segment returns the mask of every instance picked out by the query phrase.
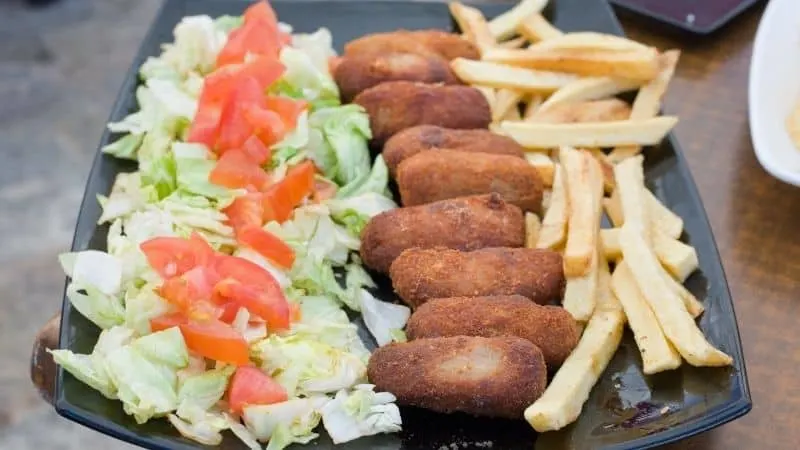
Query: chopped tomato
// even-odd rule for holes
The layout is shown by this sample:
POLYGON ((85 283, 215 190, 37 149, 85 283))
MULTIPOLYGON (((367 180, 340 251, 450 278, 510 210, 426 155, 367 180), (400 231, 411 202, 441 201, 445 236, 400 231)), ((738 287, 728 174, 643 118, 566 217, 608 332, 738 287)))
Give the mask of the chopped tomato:
POLYGON ((220 307, 222 312, 219 318, 220 321, 227 323, 232 323, 234 320, 239 310, 242 306, 236 302, 229 301, 220 295, 219 298, 226 302, 220 307))
POLYGON ((155 333, 156 332, 171 328, 183 324, 187 322, 187 318, 183 313, 179 312, 175 312, 159 316, 154 318, 150 320, 151 331, 155 333))
POLYGON ((290 130, 296 127, 298 117, 308 107, 308 103, 304 100, 297 100, 286 97, 278 96, 268 96, 265 100, 265 104, 266 108, 277 113, 282 118, 286 128, 290 130))
POLYGON ((179 325, 187 346, 190 350, 204 357, 218 361, 238 365, 243 365, 249 363, 249 351, 247 342, 235 329, 217 320, 212 319, 205 321, 189 321, 179 325))
POLYGON ((322 202, 329 199, 333 198, 338 190, 338 186, 334 183, 325 179, 315 178, 314 182, 313 195, 313 200, 316 202, 322 202))
POLYGON ((270 331, 288 329, 290 322, 290 311, 288 303, 282 293, 264 291, 256 286, 246 285, 232 279, 220 281, 216 287, 216 289, 222 297, 227 298, 241 306, 246 308, 249 312, 265 320, 270 331))
POLYGON ((284 46, 291 45, 292 41, 292 37, 291 34, 279 30, 279 41, 282 47, 284 46))
POLYGON ((312 162, 306 161, 296 166, 291 168, 282 180, 269 188, 264 194, 265 209, 269 207, 274 215, 275 220, 282 222, 286 221, 291 215, 293 209, 301 203, 304 198, 311 194, 314 184, 314 178, 315 168, 312 162))
POLYGON ((211 269, 203 266, 199 266, 187 271, 184 275, 168 278, 158 289, 158 294, 172 304, 184 311, 189 311, 194 304, 201 301, 206 301, 210 300, 213 289, 219 279, 211 269))
POLYGON ((260 166, 270 160, 271 156, 271 149, 261 141, 259 137, 253 135, 245 141, 241 149, 248 158, 256 164, 260 166))
POLYGON ((244 15, 244 21, 247 22, 262 20, 271 21, 277 23, 277 16, 276 14, 267 1, 259 1, 254 3, 245 10, 244 15))
POLYGON ((241 413, 246 406, 251 405, 263 405, 283 402, 288 400, 288 395, 284 388, 261 370, 252 366, 241 366, 236 369, 231 381, 228 393, 228 401, 231 411, 235 413, 241 413))
POLYGON ((242 80, 225 102, 220 116, 219 133, 215 148, 220 153, 233 149, 240 148, 253 133, 253 128, 245 118, 244 111, 252 104, 259 104, 263 98, 263 90, 255 79, 249 77, 242 80))
POLYGON ((295 258, 294 250, 278 237, 259 227, 251 226, 246 226, 236 231, 237 241, 243 245, 251 248, 280 266, 287 269, 291 268, 294 262, 295 258))
POLYGON ((214 168, 209 175, 209 179, 212 183, 234 189, 251 187, 255 190, 260 190, 268 184, 269 180, 267 173, 246 154, 241 150, 230 150, 221 155, 214 168))
POLYGON ((141 243, 140 248, 145 255, 151 267, 164 278, 169 278, 182 275, 197 266, 208 263, 213 256, 213 250, 205 240, 194 232, 189 240, 177 237, 156 237, 141 243))
POLYGON ((205 77, 203 87, 198 104, 198 107, 186 141, 202 143, 212 150, 215 146, 219 130, 219 123, 226 103, 243 79, 254 79, 260 87, 262 92, 283 74, 285 68, 276 58, 256 57, 243 64, 235 64, 217 68, 215 71, 205 77))
POLYGON ((284 122, 279 114, 266 108, 259 104, 249 104, 244 110, 244 116, 248 124, 252 127, 252 131, 260 140, 268 145, 271 145, 281 141, 288 131, 284 122))
POLYGON ((248 54, 261 55, 277 59, 281 46, 281 40, 278 29, 277 20, 268 18, 251 16, 250 20, 245 20, 243 25, 230 33, 227 42, 218 55, 216 61, 217 67, 244 62, 248 54))
POLYGON ((245 259, 227 255, 219 255, 215 261, 215 270, 223 279, 230 278, 242 284, 256 287, 271 296, 276 297, 283 297, 283 292, 279 284, 267 270, 256 264, 245 259))
POLYGON ((248 225, 261 226, 263 222, 263 195, 260 193, 248 193, 234 199, 234 201, 222 211, 228 216, 228 223, 235 229, 240 229, 248 225))

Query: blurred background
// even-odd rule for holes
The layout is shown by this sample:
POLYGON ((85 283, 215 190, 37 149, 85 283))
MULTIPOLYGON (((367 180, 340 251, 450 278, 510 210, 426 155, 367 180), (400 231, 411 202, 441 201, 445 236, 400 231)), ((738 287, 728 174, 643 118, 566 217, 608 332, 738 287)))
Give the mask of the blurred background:
POLYGON ((60 307, 64 278, 56 258, 57 254, 69 248, 85 181, 105 122, 125 73, 161 2, 157 0, 60 0, 36 7, 23 0, 0 0, 0 195, 0 236, 4 237, 0 252, 0 296, 4 312, 0 317, 0 449, 80 449, 84 448, 129 449, 133 448, 61 418, 39 398, 28 377, 28 367, 32 341, 36 332, 60 307))

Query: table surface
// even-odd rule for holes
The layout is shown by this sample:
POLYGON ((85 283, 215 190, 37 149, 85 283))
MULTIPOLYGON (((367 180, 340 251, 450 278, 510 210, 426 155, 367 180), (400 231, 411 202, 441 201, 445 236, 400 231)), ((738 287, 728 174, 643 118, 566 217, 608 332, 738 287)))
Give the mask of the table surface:
MULTIPOLYGON (((800 239, 795 239, 800 208, 800 190, 771 178, 758 164, 751 145, 747 116, 747 78, 753 39, 763 7, 752 9, 711 37, 697 38, 667 34, 634 17, 621 17, 625 31, 633 38, 660 48, 679 48, 683 51, 681 61, 665 101, 665 110, 682 118, 676 131, 703 199, 721 255, 735 304, 746 359, 754 408, 747 416, 722 427, 665 448, 670 449, 735 449, 800 447, 800 429, 796 418, 800 416, 800 396, 794 395, 792 389, 798 389, 794 369, 800 365, 800 351, 793 346, 798 335, 793 325, 800 313, 797 283, 800 278, 800 239)), ((38 379, 41 385, 48 386, 49 378, 38 379)), ((38 338, 46 343, 48 332, 38 338)), ((50 331, 57 327, 57 322, 51 322, 50 331)), ((47 364, 34 358, 34 363, 47 364)))

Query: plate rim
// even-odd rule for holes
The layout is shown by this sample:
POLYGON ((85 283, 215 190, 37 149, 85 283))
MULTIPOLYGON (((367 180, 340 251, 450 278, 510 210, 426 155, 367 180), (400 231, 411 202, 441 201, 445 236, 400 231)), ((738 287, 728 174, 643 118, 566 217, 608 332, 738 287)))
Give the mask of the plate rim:
MULTIPOLYGON (((735 335, 733 353, 741 358, 741 370, 735 367, 738 373, 740 396, 709 410, 697 419, 628 441, 603 446, 602 450, 618 450, 647 449, 683 440, 720 426, 745 415, 752 409, 752 403, 740 330, 735 311, 735 306, 711 224, 682 148, 678 142, 674 132, 670 132, 666 140, 673 151, 678 162, 677 166, 692 202, 700 207, 699 219, 708 231, 715 258, 712 262, 713 278, 721 281, 728 299, 734 325, 733 330, 735 335)), ((152 436, 142 436, 128 428, 118 426, 104 417, 78 407, 66 399, 63 387, 64 368, 57 366, 54 407, 59 415, 89 428, 125 442, 150 448, 169 450, 176 449, 205 448, 198 446, 188 446, 177 441, 169 441, 169 447, 159 443, 163 438, 152 436)), ((139 46, 123 80, 109 114, 110 121, 129 100, 128 93, 130 85, 138 82, 138 71, 143 47, 157 37, 159 25, 168 10, 173 9, 185 11, 187 0, 165 0, 158 9, 139 46)), ((89 202, 95 202, 95 194, 88 191, 89 183, 96 177, 105 156, 100 150, 100 145, 113 134, 105 127, 99 142, 85 186, 70 251, 84 250, 89 241, 77 226, 89 202)), ((269 0, 273 3, 304 3, 326 5, 333 3, 395 3, 407 6, 415 4, 443 4, 436 0, 382 0, 378 2, 366 0, 269 0)), ((65 294, 68 280, 65 276, 60 323, 59 348, 69 341, 71 304, 65 294)), ((615 33, 624 35, 624 31, 609 2, 598 0, 614 25, 615 33)), ((491 7, 499 5, 473 1, 464 2, 478 6, 491 7)), ((249 0, 225 0, 231 4, 249 4, 249 0)))

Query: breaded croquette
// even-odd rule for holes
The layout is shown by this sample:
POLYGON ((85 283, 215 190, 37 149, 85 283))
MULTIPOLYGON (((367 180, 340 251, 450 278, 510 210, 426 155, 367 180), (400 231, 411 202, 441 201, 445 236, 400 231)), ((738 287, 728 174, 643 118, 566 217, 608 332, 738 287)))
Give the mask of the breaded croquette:
POLYGON ((368 377, 370 382, 376 385, 376 390, 390 392, 396 396, 398 404, 421 407, 444 413, 462 412, 477 416, 483 416, 522 419, 525 408, 539 398, 546 387, 547 373, 541 350, 529 341, 518 337, 497 337, 491 338, 459 336, 441 338, 421 339, 405 343, 387 345, 378 349, 372 354, 368 366, 368 377))
POLYGON ((523 213, 519 208, 502 200, 498 194, 452 199, 415 207, 395 209, 382 213, 372 218, 364 228, 361 238, 361 256, 366 266, 383 273, 388 273, 393 260, 407 249, 415 247, 428 248, 440 246, 462 250, 473 250, 486 247, 523 247, 525 240, 525 227, 523 213))
POLYGON ((343 102, 350 102, 359 93, 382 82, 403 80, 430 83, 461 84, 450 68, 448 62, 432 51, 425 54, 406 52, 394 52, 384 54, 358 54, 343 57, 333 73, 334 78, 339 88, 341 97, 343 102))
POLYGON ((404 129, 419 125, 427 124, 456 129, 466 129, 487 128, 491 120, 491 113, 489 105, 483 94, 475 88, 462 85, 448 85, 430 84, 407 81, 388 81, 365 90, 356 96, 353 102, 364 107, 369 116, 373 136, 372 145, 382 146, 388 138, 404 129))
POLYGON ((434 29, 426 30, 400 30, 371 34, 351 41, 345 45, 345 55, 382 54, 389 52, 407 52, 424 53, 430 51, 436 53, 446 60, 449 61, 459 57, 470 59, 479 59, 480 55, 477 49, 473 44, 456 34, 434 29))
POLYGON ((524 248, 484 248, 471 251, 461 251, 448 248, 412 248, 402 252, 393 262, 389 271, 396 294, 414 309, 430 299, 447 297, 509 295, 521 295, 539 304, 544 304, 561 301, 566 284, 561 255, 556 251, 524 248))
POLYGON ((512 156, 477 153, 466 155, 462 152, 450 150, 441 150, 434 152, 421 152, 403 161, 397 168, 396 180, 398 185, 403 206, 413 206, 451 198, 492 193, 499 193, 504 200, 519 207, 524 211, 540 213, 543 191, 543 182, 537 169, 524 159, 512 156))
POLYGON ((484 337, 515 336, 528 340, 541 349, 548 369, 552 371, 560 366, 576 346, 580 337, 579 330, 572 316, 560 306, 546 306, 538 305, 527 298, 517 295, 509 296, 459 297, 431 299, 417 309, 408 321, 406 332, 409 339, 429 338, 455 336, 480 336, 484 337))
POLYGON ((397 167, 402 161, 423 151, 444 149, 470 153, 483 153, 509 155, 524 159, 524 149, 515 141, 508 137, 496 134, 486 129, 468 129, 464 130, 444 128, 432 125, 420 125, 402 131, 394 135, 385 143, 382 154, 391 175, 395 177, 397 167))

